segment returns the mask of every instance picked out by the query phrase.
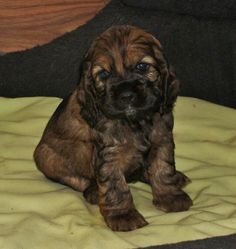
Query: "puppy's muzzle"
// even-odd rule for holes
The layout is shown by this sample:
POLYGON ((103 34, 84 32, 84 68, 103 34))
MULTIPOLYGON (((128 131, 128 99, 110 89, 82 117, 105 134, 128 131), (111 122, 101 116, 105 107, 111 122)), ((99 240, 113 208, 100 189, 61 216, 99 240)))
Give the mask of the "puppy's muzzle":
POLYGON ((124 109, 131 106, 134 107, 141 106, 145 103, 142 101, 146 98, 144 89, 145 87, 145 82, 144 82, 140 80, 129 80, 127 81, 123 81, 118 83, 114 85, 113 86, 111 90, 114 97, 115 105, 120 109, 124 109))

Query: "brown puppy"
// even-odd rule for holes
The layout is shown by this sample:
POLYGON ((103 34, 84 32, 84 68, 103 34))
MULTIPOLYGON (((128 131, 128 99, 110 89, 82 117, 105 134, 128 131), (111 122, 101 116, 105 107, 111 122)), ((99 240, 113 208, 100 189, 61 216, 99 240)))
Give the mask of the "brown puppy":
POLYGON ((79 86, 67 99, 63 100, 51 118, 35 151, 34 156, 38 168, 49 178, 67 185, 76 190, 81 191, 88 202, 98 205, 107 225, 114 231, 129 231, 145 226, 147 223, 143 217, 135 208, 127 182, 139 180, 150 184, 153 195, 153 203, 159 209, 167 212, 188 210, 192 203, 191 198, 180 189, 190 181, 187 177, 175 169, 172 108, 178 93, 179 83, 174 74, 170 69, 164 56, 159 41, 149 34, 138 28, 130 26, 116 26, 107 30, 92 43, 84 61, 79 86))

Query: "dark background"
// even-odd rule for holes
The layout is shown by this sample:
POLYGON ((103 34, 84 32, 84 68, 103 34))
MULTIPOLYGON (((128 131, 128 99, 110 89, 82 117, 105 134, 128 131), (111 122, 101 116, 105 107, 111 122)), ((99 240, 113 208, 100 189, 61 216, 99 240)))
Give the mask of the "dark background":
POLYGON ((40 96, 50 96, 65 97, 75 88, 78 83, 80 65, 87 50, 92 40, 111 25, 126 24, 140 26, 155 35, 161 42, 169 62, 173 65, 182 84, 181 95, 195 97, 231 107, 236 108, 236 5, 234 0, 209 0, 203 1, 191 0, 125 0, 121 1, 112 0, 97 16, 81 27, 45 45, 21 52, 9 53, 0 57, 0 96, 11 97, 40 96))

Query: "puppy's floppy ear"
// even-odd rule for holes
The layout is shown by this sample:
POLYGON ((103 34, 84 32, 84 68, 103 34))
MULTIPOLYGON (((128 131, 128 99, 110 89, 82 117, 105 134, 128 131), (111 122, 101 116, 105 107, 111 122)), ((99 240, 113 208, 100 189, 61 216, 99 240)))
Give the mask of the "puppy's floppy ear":
POLYGON ((85 60, 82 65, 81 68, 81 72, 79 85, 77 89, 77 95, 81 108, 81 115, 88 124, 92 127, 97 123, 98 117, 100 113, 98 108, 97 106, 96 91, 93 82, 93 78, 91 74, 91 62, 87 60, 85 60))
POLYGON ((177 79, 174 68, 172 66, 168 66, 167 71, 167 73, 166 82, 163 82, 164 86, 164 96, 163 109, 163 113, 167 113, 172 111, 173 107, 179 92, 180 86, 180 81, 177 79))
POLYGON ((154 41, 154 44, 153 49, 158 65, 161 75, 161 79, 160 89, 162 101, 160 110, 161 114, 167 113, 172 111, 174 103, 175 103, 180 87, 180 83, 176 76, 174 68, 170 66, 163 52, 163 51, 162 47, 159 41, 154 37, 152 37, 154 41))

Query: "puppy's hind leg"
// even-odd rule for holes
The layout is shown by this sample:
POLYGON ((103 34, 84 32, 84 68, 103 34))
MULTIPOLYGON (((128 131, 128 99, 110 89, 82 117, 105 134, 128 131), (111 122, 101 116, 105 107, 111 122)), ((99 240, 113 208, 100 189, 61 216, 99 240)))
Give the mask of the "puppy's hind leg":
POLYGON ((62 184, 67 185, 76 190, 82 192, 86 189, 87 189, 90 184, 90 180, 89 179, 79 175, 76 171, 74 166, 69 158, 66 158, 61 155, 45 143, 40 143, 35 150, 34 155, 34 159, 36 163, 38 169, 48 178, 54 181, 59 182, 62 184))

